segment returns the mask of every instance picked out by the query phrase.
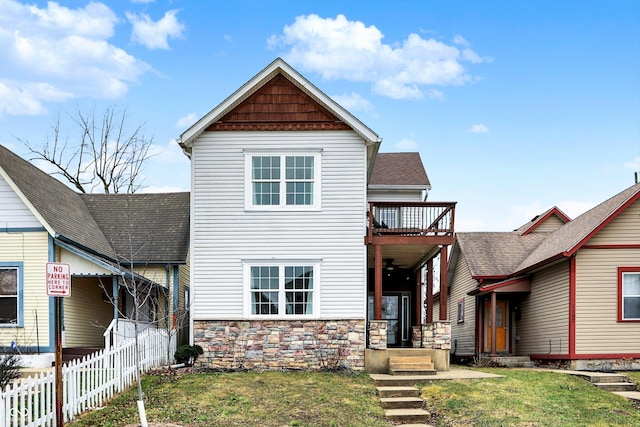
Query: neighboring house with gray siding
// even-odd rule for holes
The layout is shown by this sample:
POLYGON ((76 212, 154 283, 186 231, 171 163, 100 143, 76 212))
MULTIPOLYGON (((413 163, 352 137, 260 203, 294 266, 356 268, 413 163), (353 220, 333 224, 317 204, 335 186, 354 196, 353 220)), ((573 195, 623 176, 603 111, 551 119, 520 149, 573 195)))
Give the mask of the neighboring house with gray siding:
POLYGON ((528 356, 535 361, 566 361, 573 369, 619 369, 640 368, 640 200, 640 184, 635 184, 573 220, 554 207, 513 232, 473 232, 456 234, 449 269, 450 317, 452 321, 452 357, 461 360, 494 355, 528 356))
POLYGON ((95 194, 79 194, 4 147, 0 147, 0 346, 8 349, 13 341, 29 365, 50 365, 54 349, 54 320, 53 297, 46 296, 46 263, 51 262, 69 264, 71 275, 71 296, 63 298, 63 351, 65 355, 100 348, 104 345, 103 333, 113 319, 118 319, 122 330, 133 309, 132 297, 122 277, 133 277, 151 287, 150 298, 140 312, 146 324, 163 327, 171 326, 172 314, 181 312, 180 297, 188 287, 189 193, 115 195, 95 194))

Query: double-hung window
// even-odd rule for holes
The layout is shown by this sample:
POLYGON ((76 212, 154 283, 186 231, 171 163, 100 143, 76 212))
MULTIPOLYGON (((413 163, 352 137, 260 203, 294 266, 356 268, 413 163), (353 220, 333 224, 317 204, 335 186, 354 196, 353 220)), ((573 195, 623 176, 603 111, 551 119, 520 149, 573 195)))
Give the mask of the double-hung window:
POLYGON ((292 262, 286 262, 254 262, 246 264, 245 272, 248 283, 248 298, 247 311, 250 316, 273 317, 317 317, 319 263, 315 262, 300 261, 292 262))
POLYGON ((319 210, 320 183, 320 153, 310 153, 302 152, 289 154, 267 153, 246 153, 246 159, 245 163, 246 173, 245 200, 246 208, 252 210, 319 210))
POLYGON ((15 326, 21 324, 21 317, 20 302, 22 283, 22 267, 21 263, 12 264, 4 263, 0 263, 0 326, 15 326))
POLYGON ((640 267, 618 267, 618 321, 640 321, 640 267))

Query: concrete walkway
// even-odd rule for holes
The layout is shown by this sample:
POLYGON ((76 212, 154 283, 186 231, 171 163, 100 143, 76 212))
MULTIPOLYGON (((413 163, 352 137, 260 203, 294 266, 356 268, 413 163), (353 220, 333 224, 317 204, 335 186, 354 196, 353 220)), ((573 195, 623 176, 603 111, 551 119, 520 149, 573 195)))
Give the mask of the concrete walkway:
MULTIPOLYGON (((415 380, 423 380, 427 381, 440 380, 467 379, 492 378, 501 378, 505 376, 495 374, 482 372, 455 366, 451 366, 449 371, 437 371, 435 374, 431 375, 414 376, 406 375, 401 376, 402 379, 415 380)), ((399 377, 387 374, 370 374, 370 377, 375 380, 389 380, 396 379, 399 377)))

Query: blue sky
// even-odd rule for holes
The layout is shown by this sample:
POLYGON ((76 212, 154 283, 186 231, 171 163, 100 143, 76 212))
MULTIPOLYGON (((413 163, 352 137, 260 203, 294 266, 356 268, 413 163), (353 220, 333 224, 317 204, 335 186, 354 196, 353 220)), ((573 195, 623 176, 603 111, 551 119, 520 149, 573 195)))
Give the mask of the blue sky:
POLYGON ((572 218, 634 183, 634 172, 640 171, 640 2, 633 0, 515 1, 259 1, 63 1, 59 2, 0 0, 0 143, 26 157, 26 151, 17 138, 38 142, 49 136, 55 119, 77 109, 127 108, 130 124, 144 123, 147 134, 154 134, 156 154, 144 170, 146 191, 189 190, 189 163, 173 141, 192 123, 212 109, 273 60, 280 56, 327 94, 338 101, 383 138, 382 151, 419 151, 433 186, 430 201, 457 201, 456 225, 457 231, 504 231, 514 229, 555 204, 572 218))

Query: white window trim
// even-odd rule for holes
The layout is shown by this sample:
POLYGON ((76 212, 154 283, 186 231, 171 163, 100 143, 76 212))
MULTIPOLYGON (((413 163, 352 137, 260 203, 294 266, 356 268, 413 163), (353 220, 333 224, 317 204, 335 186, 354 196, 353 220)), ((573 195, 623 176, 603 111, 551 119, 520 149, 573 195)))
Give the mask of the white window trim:
POLYGON ((640 275, 640 268, 638 269, 626 269, 626 271, 621 272, 620 295, 620 321, 630 322, 628 321, 635 322, 640 321, 640 318, 634 317, 627 317, 624 308, 624 302, 626 298, 636 298, 640 295, 630 294, 624 294, 624 277, 628 275, 631 276, 636 276, 640 275))
POLYGON ((321 170, 322 172, 321 164, 322 152, 319 150, 292 150, 274 151, 250 150, 245 150, 244 177, 245 181, 244 185, 245 211, 251 211, 321 211, 321 170), (284 174, 284 159, 288 156, 314 156, 314 178, 313 182, 314 186, 313 203, 310 205, 286 205, 286 190, 284 174), (281 187, 280 191, 281 203, 278 205, 253 205, 253 199, 252 176, 252 156, 277 156, 281 157, 281 187))
POLYGON ((305 319, 316 319, 320 318, 321 272, 321 261, 317 259, 270 259, 268 260, 243 260, 243 312, 244 318, 255 319, 277 319, 282 320, 305 319), (278 266, 282 269, 286 266, 301 266, 304 265, 313 266, 313 314, 307 315, 301 315, 297 314, 291 315, 287 315, 285 311, 285 289, 282 287, 278 289, 279 295, 279 315, 273 315, 252 314, 251 287, 251 267, 258 266, 278 266))

